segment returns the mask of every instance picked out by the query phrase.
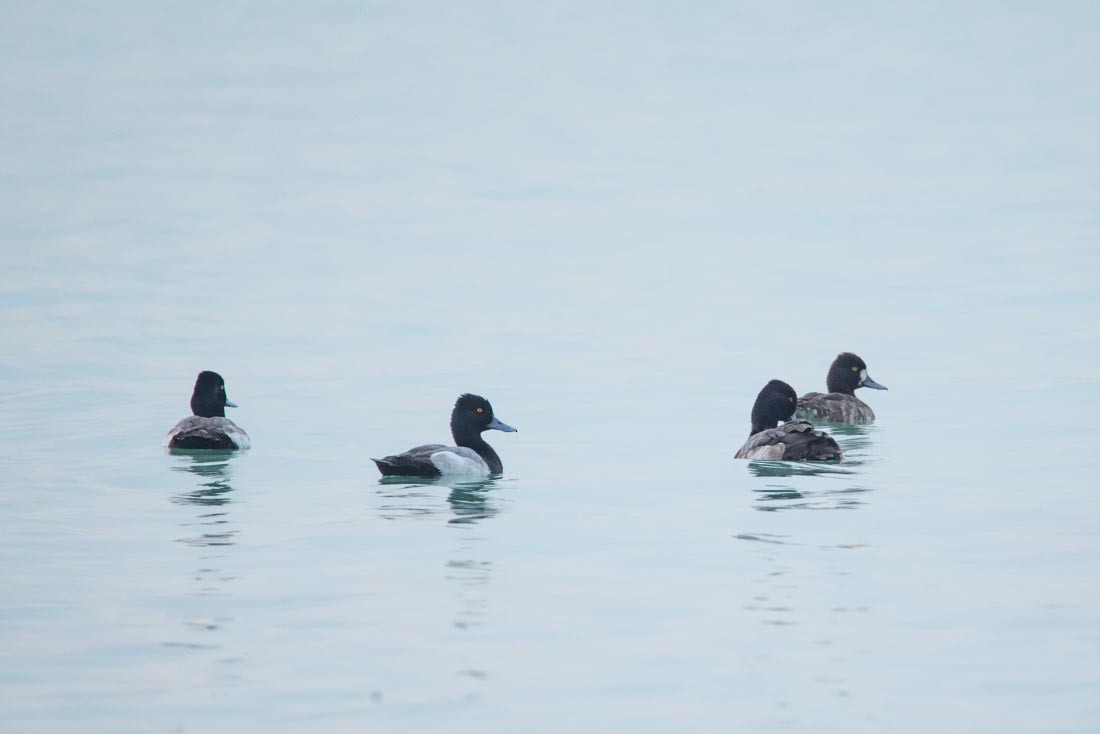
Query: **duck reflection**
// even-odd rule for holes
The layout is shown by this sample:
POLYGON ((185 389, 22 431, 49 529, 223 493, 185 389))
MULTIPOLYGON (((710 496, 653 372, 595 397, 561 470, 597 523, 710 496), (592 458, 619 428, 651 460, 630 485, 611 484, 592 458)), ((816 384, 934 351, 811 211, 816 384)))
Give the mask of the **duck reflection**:
POLYGON ((459 480, 452 478, 383 477, 378 481, 382 487, 378 492, 387 502, 378 508, 385 519, 396 519, 414 517, 432 517, 444 514, 453 516, 447 520, 448 524, 471 524, 495 516, 500 512, 500 506, 491 493, 500 488, 496 479, 459 480), (450 489, 444 501, 437 492, 430 490, 434 487, 446 487, 450 489))
POLYGON ((181 457, 183 463, 172 467, 172 471, 192 473, 200 480, 196 489, 176 496, 172 501, 178 504, 213 505, 224 505, 231 502, 230 493, 234 490, 230 484, 229 460, 233 457, 234 452, 226 451, 191 451, 173 450, 171 454, 181 457))
POLYGON ((454 524, 476 523, 480 520, 492 517, 499 513, 499 507, 490 501, 490 494, 496 487, 495 480, 488 479, 479 481, 452 484, 447 500, 454 515, 448 522, 454 524))
MULTIPOLYGON (((177 504, 214 508, 226 507, 232 502, 231 461, 236 454, 228 451, 197 451, 187 452, 176 450, 172 454, 180 457, 181 463, 172 467, 173 471, 191 473, 198 479, 195 488, 172 497, 172 501, 177 504)), ((234 545, 237 530, 229 528, 228 509, 203 513, 196 517, 197 523, 184 523, 185 526, 198 525, 206 529, 199 536, 178 539, 189 545, 206 546, 234 545)))
MULTIPOLYGON (((171 497, 171 502, 182 507, 196 508, 178 524, 188 530, 188 534, 173 541, 196 548, 194 579, 196 586, 192 596, 211 599, 202 614, 189 614, 180 620, 185 632, 184 638, 164 641, 165 646, 193 650, 208 650, 214 653, 213 663, 225 664, 237 662, 239 657, 225 654, 220 635, 223 628, 235 621, 233 616, 225 613, 224 602, 213 600, 231 596, 231 588, 236 579, 235 574, 225 568, 229 548, 236 544, 239 530, 231 526, 229 509, 233 501, 233 463, 240 454, 228 451, 194 451, 172 450, 171 454, 177 461, 170 469, 191 478, 191 487, 171 497)), ((231 679, 237 678, 232 668, 224 668, 222 673, 231 679)))
POLYGON ((483 653, 476 637, 465 638, 464 632, 482 627, 490 618, 488 587, 493 578, 493 561, 486 558, 487 535, 480 530, 479 523, 500 513, 502 502, 498 490, 503 488, 501 481, 497 479, 381 477, 378 492, 383 501, 378 510, 382 517, 393 520, 419 519, 437 522, 444 516, 453 546, 442 559, 444 579, 453 590, 454 608, 451 623, 458 634, 463 634, 463 641, 456 643, 468 648, 463 667, 453 671, 467 688, 466 697, 478 698, 484 694, 485 681, 490 678, 489 669, 479 663, 483 653))

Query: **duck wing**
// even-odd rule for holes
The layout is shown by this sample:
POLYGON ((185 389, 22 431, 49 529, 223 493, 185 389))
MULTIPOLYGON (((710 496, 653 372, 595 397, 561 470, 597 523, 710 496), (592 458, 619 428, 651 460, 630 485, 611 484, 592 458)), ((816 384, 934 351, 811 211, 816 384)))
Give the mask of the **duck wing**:
POLYGON ((381 459, 373 459, 382 474, 386 476, 406 476, 429 477, 439 476, 441 472, 431 461, 431 455, 448 447, 442 444, 428 444, 415 447, 399 454, 387 456, 381 459))

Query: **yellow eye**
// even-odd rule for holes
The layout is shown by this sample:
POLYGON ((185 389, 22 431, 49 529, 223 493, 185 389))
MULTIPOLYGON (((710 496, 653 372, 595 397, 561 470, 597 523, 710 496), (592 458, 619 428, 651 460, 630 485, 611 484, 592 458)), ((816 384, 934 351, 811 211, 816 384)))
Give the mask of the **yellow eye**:
POLYGON ((851 368, 853 372, 858 372, 859 370, 859 368, 855 366, 854 366, 851 368))
POLYGON ((476 410, 477 413, 483 413, 483 410, 485 410, 481 407, 476 408, 476 410))
POLYGON ((219 385, 219 390, 223 392, 224 392, 224 385, 220 386, 219 385))

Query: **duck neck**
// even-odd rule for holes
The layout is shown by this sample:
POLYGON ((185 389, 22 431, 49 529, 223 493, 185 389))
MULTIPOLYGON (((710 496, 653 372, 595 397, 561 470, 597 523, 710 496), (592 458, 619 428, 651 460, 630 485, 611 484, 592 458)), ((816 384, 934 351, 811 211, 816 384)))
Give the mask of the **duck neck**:
POLYGON ((500 473, 502 469, 502 462, 495 451, 483 438, 479 431, 463 431, 452 428, 452 435, 457 446, 469 448, 475 451, 486 463, 491 473, 500 473))
POLYGON ((225 417, 224 405, 214 401, 202 399, 198 397, 192 397, 191 404, 192 413, 196 416, 201 417, 225 417))
POLYGON ((849 395, 854 395, 854 391, 858 386, 858 377, 855 382, 850 378, 856 374, 846 370, 839 374, 835 371, 830 371, 827 380, 827 390, 831 393, 837 393, 849 395))

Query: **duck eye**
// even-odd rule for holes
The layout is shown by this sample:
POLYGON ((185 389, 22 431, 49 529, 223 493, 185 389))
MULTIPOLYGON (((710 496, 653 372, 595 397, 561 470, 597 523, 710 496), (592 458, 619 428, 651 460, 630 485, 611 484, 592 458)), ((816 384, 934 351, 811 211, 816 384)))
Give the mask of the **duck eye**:
POLYGON ((854 366, 851 368, 853 372, 857 372, 859 371, 859 367, 855 366, 854 366))
POLYGON ((481 407, 477 407, 476 410, 477 413, 483 413, 484 409, 481 407))

